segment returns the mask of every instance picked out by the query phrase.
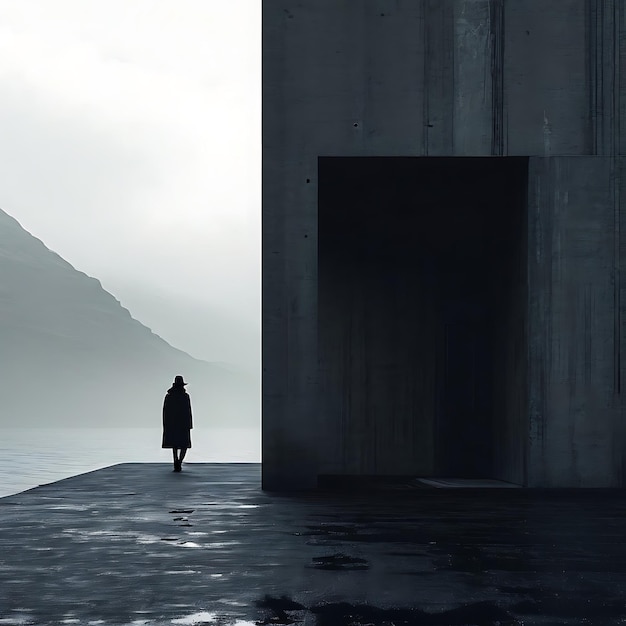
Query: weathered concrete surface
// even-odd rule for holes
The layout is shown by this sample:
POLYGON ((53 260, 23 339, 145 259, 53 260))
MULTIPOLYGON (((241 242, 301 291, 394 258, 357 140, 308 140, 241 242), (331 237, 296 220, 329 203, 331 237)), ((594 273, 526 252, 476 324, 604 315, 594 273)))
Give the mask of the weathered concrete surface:
MULTIPOLYGON (((592 154, 590 95, 592 89, 588 69, 588 54, 596 54, 586 46, 586 36, 590 26, 588 4, 585 0, 565 0, 548 4, 534 0, 516 0, 504 2, 504 57, 503 66, 507 153, 521 155, 571 155, 592 154)), ((607 64, 603 68, 608 70, 611 65, 607 64)))
POLYGON ((606 487, 624 486, 624 439, 620 360, 625 348, 620 330, 623 305, 620 301, 620 281, 626 270, 620 249, 622 208, 615 187, 620 184, 619 167, 621 160, 608 157, 558 157, 547 159, 532 157, 529 166, 529 244, 528 249, 530 413, 529 486, 606 487))
POLYGON ((542 491, 518 489, 413 489, 401 484, 379 490, 283 495, 261 492, 259 465, 190 464, 178 475, 166 464, 124 464, 75 477, 0 500, 0 618, 2 624, 216 624, 291 623, 288 618, 320 626, 396 625, 615 624, 626 618, 626 529, 623 522, 626 506, 622 491, 542 491))

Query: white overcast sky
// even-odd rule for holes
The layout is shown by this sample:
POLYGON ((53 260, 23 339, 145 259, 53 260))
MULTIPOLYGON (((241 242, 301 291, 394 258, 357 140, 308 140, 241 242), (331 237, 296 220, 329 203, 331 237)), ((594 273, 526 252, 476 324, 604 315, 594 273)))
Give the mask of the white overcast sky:
POLYGON ((97 278, 137 317, 171 342, 201 358, 229 360, 228 349, 212 350, 211 329, 202 327, 202 311, 210 311, 231 322, 230 331, 237 334, 237 324, 246 325, 244 333, 258 327, 259 306, 261 167, 261 0, 0 0, 0 208, 16 218, 24 227, 77 268, 97 278), (157 311, 159 298, 170 307, 170 316, 157 311), (195 335, 199 349, 192 349, 195 335))

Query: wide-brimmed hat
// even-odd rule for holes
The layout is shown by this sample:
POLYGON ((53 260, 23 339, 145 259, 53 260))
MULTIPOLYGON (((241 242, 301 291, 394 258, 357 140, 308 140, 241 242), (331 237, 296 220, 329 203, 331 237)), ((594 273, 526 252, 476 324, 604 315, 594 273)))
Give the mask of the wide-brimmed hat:
POLYGON ((184 382, 184 380, 182 376, 178 375, 176 377, 175 375, 174 384, 176 386, 184 386, 188 384, 189 383, 184 382))

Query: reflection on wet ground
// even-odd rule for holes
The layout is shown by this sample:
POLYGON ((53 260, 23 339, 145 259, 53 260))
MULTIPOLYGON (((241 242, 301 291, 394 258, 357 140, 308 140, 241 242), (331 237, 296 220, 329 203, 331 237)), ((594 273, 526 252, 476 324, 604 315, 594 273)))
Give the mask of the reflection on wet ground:
POLYGON ((123 464, 0 499, 0 624, 204 624, 248 626, 252 624, 301 624, 305 626, 559 624, 626 624, 626 502, 622 490, 539 491, 518 489, 445 489, 324 491, 308 494, 278 495, 260 491, 260 465, 188 464, 181 474, 172 473, 168 464, 123 464))
POLYGON ((314 614, 316 626, 353 626, 358 625, 379 626, 437 626, 465 626, 469 624, 495 624, 503 626, 507 624, 521 624, 512 615, 489 602, 482 602, 466 605, 459 608, 428 613, 416 608, 390 608, 384 609, 365 604, 357 605, 346 603, 329 603, 307 608, 284 597, 280 599, 267 598, 256 605, 266 610, 266 616, 256 622, 263 625, 276 624, 292 624, 304 621, 307 612, 314 614))

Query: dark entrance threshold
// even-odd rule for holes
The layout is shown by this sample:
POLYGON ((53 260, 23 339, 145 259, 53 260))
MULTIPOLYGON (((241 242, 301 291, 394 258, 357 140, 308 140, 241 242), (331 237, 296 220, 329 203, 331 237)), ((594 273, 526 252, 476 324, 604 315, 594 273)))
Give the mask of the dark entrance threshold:
POLYGON ((318 488, 332 490, 377 491, 416 489, 434 489, 441 488, 464 489, 521 488, 521 486, 513 483, 492 479, 477 479, 442 477, 387 476, 324 475, 319 475, 318 480, 318 488))

